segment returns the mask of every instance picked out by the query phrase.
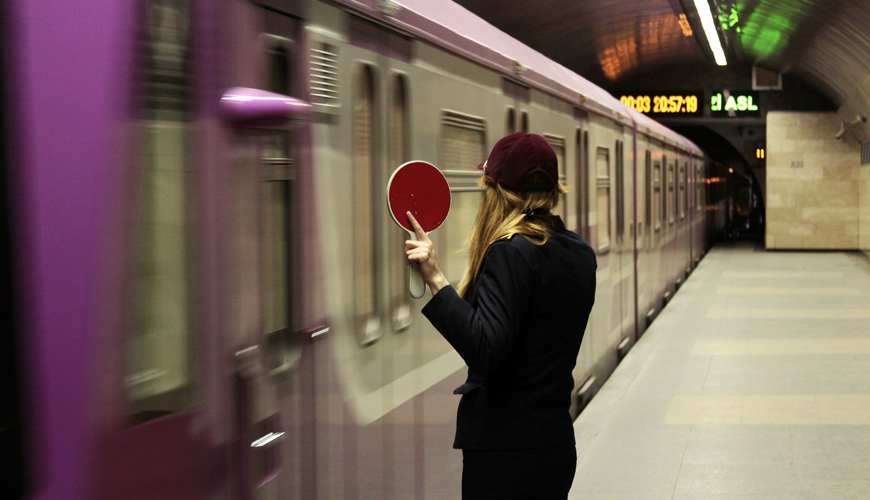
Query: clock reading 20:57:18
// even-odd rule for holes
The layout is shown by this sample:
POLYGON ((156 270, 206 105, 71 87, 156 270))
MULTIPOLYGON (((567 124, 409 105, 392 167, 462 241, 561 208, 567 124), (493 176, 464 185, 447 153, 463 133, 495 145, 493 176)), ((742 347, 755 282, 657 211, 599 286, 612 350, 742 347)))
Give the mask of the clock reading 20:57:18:
POLYGON ((632 107, 639 112, 650 114, 670 114, 679 113, 694 114, 699 111, 699 97, 696 95, 660 95, 656 96, 642 95, 637 96, 621 96, 620 101, 627 105, 632 107))

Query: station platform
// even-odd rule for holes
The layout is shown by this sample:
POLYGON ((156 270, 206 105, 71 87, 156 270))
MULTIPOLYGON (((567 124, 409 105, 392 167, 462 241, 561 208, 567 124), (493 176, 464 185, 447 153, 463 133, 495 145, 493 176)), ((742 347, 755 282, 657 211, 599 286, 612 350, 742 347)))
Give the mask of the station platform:
POLYGON ((579 461, 570 499, 638 500, 642 499, 705 500, 760 499, 870 499, 870 260, 864 254, 844 252, 767 252, 750 244, 731 244, 713 248, 574 423, 579 461))

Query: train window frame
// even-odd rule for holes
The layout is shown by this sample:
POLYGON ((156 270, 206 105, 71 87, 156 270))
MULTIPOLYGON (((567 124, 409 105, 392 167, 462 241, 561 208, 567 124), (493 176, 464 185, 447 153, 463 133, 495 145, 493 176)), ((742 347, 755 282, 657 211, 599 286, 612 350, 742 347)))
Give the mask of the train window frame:
POLYGON ((577 128, 576 132, 575 163, 576 173, 578 181, 578 194, 575 199, 578 213, 577 222, 577 233, 583 238, 588 241, 590 237, 589 232, 589 173, 589 142, 588 131, 581 128, 577 128))
MULTIPOLYGON (((283 378, 291 374, 286 368, 294 366, 301 358, 301 338, 293 333, 300 329, 299 293, 299 250, 298 193, 294 138, 288 128, 277 128, 269 131, 264 130, 259 133, 259 177, 260 229, 259 234, 261 278, 263 344, 271 348, 264 350, 266 366, 275 377, 283 378)), ((266 83, 265 89, 282 95, 295 95, 298 83, 292 78, 297 72, 294 40, 269 33, 262 33, 259 39, 264 61, 263 79, 266 83), (279 72, 285 73, 276 78, 279 72)))
POLYGON ((688 209, 688 203, 687 176, 688 162, 683 162, 680 167, 679 174, 679 211, 680 221, 685 220, 688 209))
POLYGON ((610 251, 612 243, 612 204, 610 162, 610 149, 598 146, 596 150, 596 211, 597 233, 597 247, 599 255, 604 255, 610 251), (602 193, 604 197, 606 209, 602 215, 602 193), (603 164, 605 168, 603 174, 601 170, 602 164, 600 160, 605 159, 603 164))
POLYGON ((522 110, 520 117, 520 131, 528 133, 530 128, 528 113, 528 111, 522 110))
MULTIPOLYGON (((476 180, 484 173, 477 169, 478 164, 472 161, 462 162, 452 162, 445 154, 445 145, 447 126, 455 129, 464 130, 482 134, 482 140, 480 146, 484 160, 487 154, 487 126, 485 118, 449 109, 442 109, 440 114, 438 148, 439 165, 442 171, 446 176, 454 175, 473 175, 476 180), (456 168, 448 168, 455 164, 460 165, 456 168)), ((473 155, 477 157, 481 155, 473 155)))
POLYGON ((292 68, 296 67, 297 62, 295 56, 295 42, 291 39, 273 34, 269 33, 261 33, 258 39, 258 44, 260 47, 260 52, 266 56, 266 69, 264 77, 264 81, 271 83, 272 72, 268 69, 268 64, 270 56, 283 52, 286 62, 286 70, 284 75, 286 78, 285 92, 280 92, 271 88, 269 84, 266 89, 283 95, 294 96, 299 82, 292 80, 293 73, 292 68))
POLYGON ((653 216, 654 220, 654 229, 656 233, 660 232, 664 224, 664 217, 663 212, 664 202, 662 201, 664 197, 662 177, 662 164, 665 160, 664 156, 661 160, 653 160, 653 176, 650 181, 653 183, 653 200, 652 207, 654 212, 653 216))
POLYGON ((509 106, 506 111, 506 135, 510 135, 517 132, 516 111, 513 107, 509 106))
POLYGON ((675 178, 676 176, 674 163, 667 163, 667 188, 665 204, 666 204, 666 216, 668 225, 671 226, 675 224, 676 220, 675 212, 676 206, 676 197, 675 178))
MULTIPOLYGON (((487 158, 488 126, 486 118, 449 109, 441 109, 438 130, 438 165, 448 181, 453 198, 452 213, 462 209, 466 195, 470 193, 477 193, 482 198, 484 189, 477 185, 477 181, 484 174, 476 167, 487 158), (451 129, 466 130, 466 137, 471 137, 470 132, 478 139, 474 142, 474 150, 473 154, 470 148, 461 152, 459 161, 448 154, 447 136, 451 133, 451 129)), ((436 249, 442 257, 441 266, 449 281, 458 283, 464 275, 468 264, 467 249, 464 245, 470 230, 454 231, 454 225, 463 219, 454 215, 448 218, 439 230, 439 236, 436 249), (461 272, 454 268, 461 266, 461 272)), ((474 209, 479 208, 479 200, 475 200, 474 209)))
MULTIPOLYGON (((645 156, 644 172, 645 176, 645 193, 644 201, 645 205, 644 210, 644 220, 638 224, 644 223, 646 227, 646 234, 648 237, 652 224, 652 185, 651 181, 652 171, 652 153, 649 149, 645 149, 645 156)), ((643 228, 639 227, 638 234, 641 234, 643 228)))
POLYGON ((379 122, 378 118, 380 109, 378 67, 375 63, 367 61, 357 61, 353 72, 356 76, 353 80, 351 115, 352 141, 352 152, 351 157, 353 178, 352 197, 354 209, 354 221, 352 233, 354 272, 352 289, 354 309, 353 323, 359 344, 364 347, 374 344, 382 335, 382 325, 380 312, 382 304, 378 288, 379 258, 378 230, 376 213, 379 206, 375 199, 379 190, 378 173, 379 122), (360 160, 364 157, 358 152, 358 138, 359 114, 363 105, 362 95, 367 90, 362 86, 368 83, 369 94, 370 118, 367 123, 370 131, 367 173, 360 160), (367 236, 362 232, 362 228, 368 228, 370 232, 367 236), (365 272, 365 261, 368 261, 369 269, 365 272), (369 179, 360 178, 364 173, 369 179))
MULTIPOLYGON (((568 181, 566 164, 567 160, 567 143, 564 137, 559 135, 548 133, 541 134, 553 148, 557 157, 557 164, 558 182, 566 187, 568 181)), ((556 210, 557 215, 560 215, 564 221, 568 220, 569 213, 567 199, 567 194, 560 195, 559 205, 556 210)))
MULTIPOLYGON (((389 77, 389 108, 387 115, 389 130, 387 136, 388 158, 386 175, 390 175, 392 170, 411 159, 411 104, 409 84, 410 80, 409 76, 405 71, 391 70, 389 77), (400 115, 402 119, 401 127, 396 128, 396 119, 400 115), (398 130, 401 139, 396 140, 398 130)), ((397 333, 407 330, 413 323, 413 317, 410 297, 407 291, 409 268, 405 263, 403 242, 407 237, 407 233, 395 224, 390 224, 387 231, 388 241, 386 242, 390 265, 389 295, 390 311, 393 331, 397 333)))
POLYGON ((172 25, 156 25, 149 16, 144 43, 154 57, 158 51, 149 49, 152 43, 163 46, 165 38, 185 41, 167 52, 181 57, 162 63, 178 65, 173 72, 159 72, 149 59, 144 57, 142 115, 137 146, 142 153, 132 165, 131 182, 136 183, 131 221, 133 244, 128 248, 131 294, 124 299, 124 308, 134 312, 126 324, 123 390, 125 424, 132 427, 166 416, 181 413, 196 405, 201 398, 202 375, 196 354, 202 341, 198 322, 197 259, 195 224, 200 193, 195 179, 198 174, 193 147, 193 129, 195 106, 188 90, 196 77, 192 64, 193 39, 179 31, 191 29, 191 9, 189 3, 179 2, 172 7, 178 8, 177 15, 159 19, 173 19, 172 25), (174 37, 158 36, 159 42, 150 38, 163 29, 173 31, 174 37), (158 196, 155 187, 159 184, 165 186, 178 186, 178 189, 163 189, 158 196), (161 301, 153 297, 172 294, 175 300, 161 301), (169 352, 182 355, 168 360, 169 352), (167 339, 184 344, 167 345, 167 339), (173 200, 181 209, 174 209, 173 200))
POLYGON ((625 214, 624 205, 625 201, 624 184, 624 142, 618 139, 615 143, 614 176, 615 174, 616 206, 615 214, 616 224, 616 243, 622 243, 625 239, 625 214))

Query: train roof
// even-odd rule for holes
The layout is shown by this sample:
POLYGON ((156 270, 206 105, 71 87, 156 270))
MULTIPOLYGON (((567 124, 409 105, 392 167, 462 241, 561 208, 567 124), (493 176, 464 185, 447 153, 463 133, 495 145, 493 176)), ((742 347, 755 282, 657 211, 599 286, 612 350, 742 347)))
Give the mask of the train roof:
POLYGON ((396 27, 421 39, 455 52, 469 59, 491 68, 514 80, 557 96, 581 108, 627 123, 633 120, 641 131, 698 155, 703 155, 701 149, 687 139, 654 120, 625 105, 602 88, 522 43, 451 0, 391 0, 387 2, 372 0, 335 0, 337 2, 378 21, 396 27))

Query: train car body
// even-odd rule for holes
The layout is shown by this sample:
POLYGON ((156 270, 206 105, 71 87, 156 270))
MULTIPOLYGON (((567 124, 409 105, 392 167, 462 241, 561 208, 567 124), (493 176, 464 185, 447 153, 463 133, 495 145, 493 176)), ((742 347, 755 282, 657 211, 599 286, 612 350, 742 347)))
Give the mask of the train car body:
POLYGON ((451 391, 465 379, 465 363, 419 313, 425 302, 409 299, 402 232, 388 217, 385 189, 391 171, 414 158, 436 164, 448 179, 454 201, 449 219, 432 236, 448 279, 458 284, 467 263, 463 248, 481 197, 478 166, 498 139, 519 129, 543 135, 557 152, 561 182, 570 188, 558 210, 567 224, 599 252, 596 300, 575 368, 575 417, 706 252, 710 224, 705 202, 706 158, 696 146, 448 1, 189 0, 93 1, 74 5, 15 0, 3 6, 8 17, 3 65, 10 78, 3 104, 15 126, 4 127, 13 237, 4 238, 14 272, 18 377, 23 394, 20 415, 26 447, 26 499, 94 499, 459 498, 461 458, 451 447, 458 398, 451 391))

